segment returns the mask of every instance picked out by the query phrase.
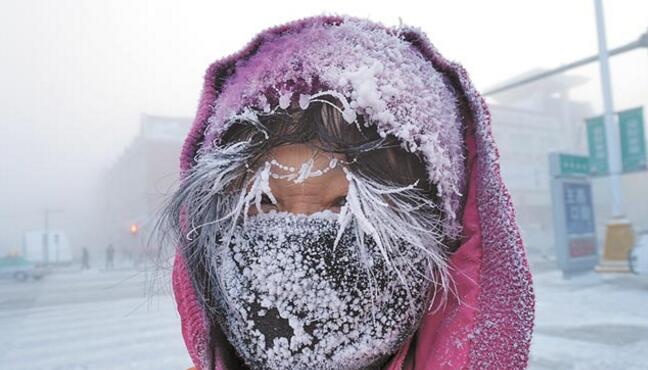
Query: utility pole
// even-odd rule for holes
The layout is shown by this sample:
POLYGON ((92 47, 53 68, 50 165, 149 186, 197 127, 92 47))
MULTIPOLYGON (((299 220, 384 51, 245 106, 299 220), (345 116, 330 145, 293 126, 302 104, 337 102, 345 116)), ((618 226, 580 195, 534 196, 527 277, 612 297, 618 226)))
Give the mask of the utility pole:
POLYGON ((611 209, 611 220, 607 223, 603 256, 602 261, 596 269, 601 272, 622 272, 629 271, 628 254, 634 243, 634 234, 632 226, 625 216, 624 201, 621 181, 622 167, 619 128, 614 111, 609 62, 610 57, 641 48, 648 48, 648 30, 639 36, 636 40, 611 50, 607 48, 602 0, 594 0, 599 52, 594 55, 527 77, 487 90, 481 95, 490 96, 550 77, 598 61, 600 66, 600 72, 604 110, 604 120, 608 167, 612 200, 611 209))
MULTIPOLYGON (((599 61, 599 55, 597 54, 561 66, 550 70, 541 72, 537 74, 514 81, 501 86, 497 86, 488 90, 484 90, 483 96, 490 96, 509 90, 565 72, 591 63, 599 61)), ((627 44, 608 51, 607 52, 608 57, 619 55, 640 48, 648 48, 648 30, 637 39, 627 44)))
POLYGON ((49 264, 49 215, 51 211, 50 209, 46 208, 45 211, 45 220, 44 229, 45 229, 43 237, 43 261, 45 264, 49 264))
MULTIPOLYGON (((50 234, 49 230, 50 226, 50 214, 54 212, 61 212, 61 209, 55 209, 45 208, 44 215, 44 225, 43 248, 43 261, 45 264, 49 264, 49 244, 50 234)), ((58 254, 58 249, 57 252, 58 254)))
POLYGON ((606 137, 609 168, 609 176, 611 188, 612 202, 612 217, 617 219, 624 217, 624 205, 621 181, 621 159, 619 133, 618 125, 615 122, 609 63, 602 0, 594 0, 595 8, 598 40, 600 76, 603 100, 606 137))
POLYGON ((615 120, 608 54, 605 30, 604 13, 602 0, 594 0, 597 30, 599 55, 599 66, 603 101, 607 151, 612 207, 611 211, 612 217, 607 224, 606 231, 603 258, 596 270, 600 272, 629 272, 628 255, 634 243, 634 234, 630 221, 625 218, 623 193, 621 181, 622 170, 619 128, 615 120))

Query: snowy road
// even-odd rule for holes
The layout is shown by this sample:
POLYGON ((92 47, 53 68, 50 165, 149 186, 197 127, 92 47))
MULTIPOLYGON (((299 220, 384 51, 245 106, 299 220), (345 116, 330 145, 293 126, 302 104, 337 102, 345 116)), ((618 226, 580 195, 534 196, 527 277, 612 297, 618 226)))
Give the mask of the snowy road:
MULTIPOLYGON (((183 370, 191 365, 180 335, 179 321, 168 287, 168 276, 158 276, 159 284, 153 284, 151 275, 131 270, 105 271, 54 273, 40 282, 14 283, 0 280, 0 370, 86 370, 129 369, 183 370)), ((530 370, 559 369, 648 369, 648 279, 625 275, 603 276, 593 274, 565 281, 557 270, 550 269, 534 273, 537 298, 537 317, 532 349, 530 370)))
POLYGON ((602 276, 594 273, 564 281, 557 269, 533 274, 537 298, 536 311, 536 324, 532 343, 531 364, 530 369, 535 370, 553 369, 568 370, 585 370, 648 369, 648 277, 641 278, 628 274, 623 274, 602 276))
POLYGON ((168 291, 156 292, 151 286, 150 275, 133 270, 104 272, 91 270, 81 273, 63 273, 50 275, 40 282, 13 283, 5 281, 0 282, 0 370, 31 370, 152 369, 186 369, 191 364, 180 335, 179 322, 171 296, 168 291))

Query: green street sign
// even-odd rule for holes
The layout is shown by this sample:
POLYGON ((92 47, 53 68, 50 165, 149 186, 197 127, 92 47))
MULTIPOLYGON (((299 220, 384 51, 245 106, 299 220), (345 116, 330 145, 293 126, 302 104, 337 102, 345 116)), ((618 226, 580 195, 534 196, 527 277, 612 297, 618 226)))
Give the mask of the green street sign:
POLYGON ((630 172, 644 170, 647 168, 645 139, 643 124, 643 107, 640 107, 623 111, 618 113, 619 121, 619 131, 620 135, 623 172, 630 172))
POLYGON ((604 175, 609 173, 607 149, 605 126, 604 116, 597 116, 587 119, 586 118, 589 156, 589 163, 590 173, 594 175, 604 175))
POLYGON ((590 174, 590 166, 589 159, 587 156, 559 153, 559 174, 563 176, 586 176, 590 174))

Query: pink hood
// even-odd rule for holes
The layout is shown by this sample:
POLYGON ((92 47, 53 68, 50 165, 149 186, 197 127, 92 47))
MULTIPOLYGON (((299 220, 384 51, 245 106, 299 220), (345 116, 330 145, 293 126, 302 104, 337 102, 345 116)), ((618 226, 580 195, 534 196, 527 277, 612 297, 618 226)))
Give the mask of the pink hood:
MULTIPOLYGON (((198 111, 182 151, 181 168, 183 176, 192 167, 198 148, 217 144, 219 136, 225 131, 227 118, 240 113, 243 106, 255 105, 260 108, 296 100, 307 105, 305 98, 323 90, 337 90, 352 101, 352 108, 371 115, 381 131, 395 135, 409 142, 408 149, 422 152, 427 160, 429 177, 438 187, 448 218, 446 226, 448 233, 461 233, 461 245, 451 258, 451 274, 456 286, 443 309, 425 316, 416 333, 406 342, 386 369, 526 369, 533 326, 535 301, 531 276, 510 197, 500 175, 497 150, 491 133, 491 120, 487 105, 471 83, 467 73, 460 64, 446 60, 433 46, 422 31, 409 27, 389 28, 374 22, 350 17, 318 16, 295 21, 260 32, 242 51, 212 63, 206 73, 198 111), (354 86, 333 66, 313 79, 294 79, 292 84, 272 91, 262 89, 273 71, 291 78, 291 70, 282 70, 281 50, 288 50, 292 46, 305 50, 294 42, 310 38, 319 52, 326 49, 326 36, 338 31, 345 33, 344 41, 359 45, 381 42, 374 59, 382 61, 353 73, 372 73, 391 63, 399 63, 399 54, 415 61, 418 78, 395 92, 397 104, 424 108, 415 116, 400 117, 395 106, 366 98, 372 94, 355 95, 344 86, 354 86), (364 34, 381 35, 378 41, 364 34), (456 104, 449 104, 451 93, 456 104), (264 90, 264 96, 252 94, 264 90), (362 111, 370 105, 373 109, 362 111)), ((209 329, 204 312, 199 304, 182 256, 177 252, 173 273, 173 287, 182 323, 183 338, 196 368, 205 370, 211 351, 208 347, 209 329)), ((221 333, 216 333, 217 343, 213 352, 215 368, 225 370, 232 350, 221 333)), ((312 63, 321 63, 321 56, 309 50, 299 62, 298 74, 316 71, 312 63)), ((334 50, 345 50, 342 41, 334 50)), ((370 55, 372 50, 363 50, 363 55, 370 55)))

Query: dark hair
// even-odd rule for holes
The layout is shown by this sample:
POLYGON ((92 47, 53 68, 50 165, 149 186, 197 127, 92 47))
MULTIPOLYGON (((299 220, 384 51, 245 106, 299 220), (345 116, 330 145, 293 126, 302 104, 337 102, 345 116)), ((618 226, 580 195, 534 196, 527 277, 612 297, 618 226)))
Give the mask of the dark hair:
MULTIPOLYGON (((407 151, 398 138, 390 134, 380 135, 376 125, 367 122, 362 115, 357 116, 357 122, 351 123, 345 121, 340 110, 339 102, 333 96, 321 96, 315 101, 311 101, 306 110, 294 105, 267 113, 255 111, 258 121, 242 118, 231 122, 216 144, 221 147, 247 141, 253 149, 245 161, 248 166, 253 167, 261 161, 269 150, 280 145, 303 143, 314 146, 323 151, 344 154, 350 170, 357 175, 385 185, 400 187, 417 183, 413 190, 436 204, 439 204, 436 186, 430 182, 425 163, 420 154, 407 151)), ((189 274, 199 302, 205 311, 210 325, 210 343, 209 350, 213 350, 219 325, 217 306, 212 293, 214 287, 209 275, 209 260, 201 249, 196 237, 189 240, 182 235, 179 219, 181 206, 186 198, 186 193, 181 190, 172 199, 163 216, 167 223, 180 239, 181 251, 187 264, 189 274)), ((240 175, 229 186, 236 191, 245 181, 245 175, 240 175)), ((452 240, 446 240, 444 253, 450 254, 455 248, 452 240)), ((224 358, 243 368, 243 362, 236 358, 236 351, 229 351, 235 358, 224 358)), ((203 143, 203 148, 197 154, 197 158, 209 152, 211 143, 203 143)), ((441 208, 434 208, 427 211, 441 213, 441 208)), ((220 345, 230 347, 226 341, 220 345)), ((200 229, 192 231, 200 235, 200 229)))
POLYGON ((326 152, 343 153, 346 157, 351 170, 364 176, 389 185, 406 186, 418 181, 417 188, 436 203, 438 199, 436 186, 430 182, 424 162, 419 153, 413 153, 404 149, 399 139, 389 133, 381 138, 375 125, 367 123, 363 116, 359 115, 356 123, 348 123, 343 118, 336 99, 330 96, 321 96, 304 110, 294 105, 284 110, 278 110, 270 114, 257 113, 260 125, 252 125, 247 121, 234 121, 221 137, 220 145, 251 139, 259 149, 255 161, 260 159, 267 150, 280 145, 299 143, 308 143, 326 152))

